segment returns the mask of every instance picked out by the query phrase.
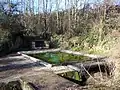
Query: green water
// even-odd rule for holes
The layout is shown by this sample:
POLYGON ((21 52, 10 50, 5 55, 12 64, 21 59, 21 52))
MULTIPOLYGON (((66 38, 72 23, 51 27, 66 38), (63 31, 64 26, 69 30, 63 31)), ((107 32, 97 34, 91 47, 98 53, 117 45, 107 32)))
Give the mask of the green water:
POLYGON ((90 58, 83 56, 74 55, 60 52, 53 52, 55 53, 51 52, 49 53, 45 53, 33 54, 29 55, 31 56, 42 60, 52 64, 59 65, 66 62, 77 61, 77 62, 86 60, 90 60, 90 58))
POLYGON ((59 75, 66 78, 70 78, 78 81, 81 81, 81 77, 80 73, 76 71, 71 71, 73 72, 69 72, 58 74, 59 75))
MULTIPOLYGON (((58 65, 68 62, 72 62, 76 61, 79 62, 87 60, 90 60, 90 58, 83 56, 76 55, 70 54, 59 52, 49 52, 51 53, 46 53, 32 54, 30 56, 37 58, 46 62, 50 63, 54 65, 58 65)), ((78 71, 74 71, 72 72, 68 72, 59 74, 59 75, 64 77, 67 78, 73 79, 79 81, 81 81, 80 73, 76 72, 78 71)))

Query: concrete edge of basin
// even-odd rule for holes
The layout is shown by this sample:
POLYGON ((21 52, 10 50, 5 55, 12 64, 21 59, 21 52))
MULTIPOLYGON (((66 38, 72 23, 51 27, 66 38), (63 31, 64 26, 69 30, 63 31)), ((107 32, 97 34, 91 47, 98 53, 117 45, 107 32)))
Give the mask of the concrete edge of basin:
MULTIPOLYGON (((30 56, 25 54, 21 53, 22 56, 33 61, 45 66, 46 67, 52 67, 52 64, 48 63, 36 58, 30 56)), ((21 52, 16 52, 19 54, 21 52)))

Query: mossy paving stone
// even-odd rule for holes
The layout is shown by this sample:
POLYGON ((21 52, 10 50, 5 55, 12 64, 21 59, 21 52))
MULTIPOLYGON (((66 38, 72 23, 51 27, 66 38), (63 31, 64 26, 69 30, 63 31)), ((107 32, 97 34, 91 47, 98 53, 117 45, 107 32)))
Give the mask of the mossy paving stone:
POLYGON ((59 76, 54 74, 54 73, 47 71, 43 70, 39 72, 36 72, 36 74, 22 77, 20 79, 22 86, 26 87, 26 84, 28 87, 28 85, 34 88, 37 88, 34 90, 84 90, 80 88, 82 87, 80 86, 79 85, 74 83, 59 76))

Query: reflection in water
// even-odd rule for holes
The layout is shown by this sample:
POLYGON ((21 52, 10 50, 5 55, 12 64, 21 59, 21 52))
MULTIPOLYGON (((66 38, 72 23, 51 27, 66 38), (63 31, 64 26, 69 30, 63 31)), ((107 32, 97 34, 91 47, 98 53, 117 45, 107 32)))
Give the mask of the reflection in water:
POLYGON ((72 71, 74 72, 68 72, 60 74, 59 75, 68 79, 71 79, 72 81, 72 79, 77 81, 79 81, 77 82, 82 81, 80 73, 76 71, 72 71))
POLYGON ((64 53, 58 52, 53 52, 55 53, 51 52, 49 53, 45 53, 33 54, 29 55, 32 56, 36 58, 40 59, 52 64, 58 65, 68 62, 75 61, 80 62, 78 61, 88 60, 89 58, 88 57, 76 55, 64 53))

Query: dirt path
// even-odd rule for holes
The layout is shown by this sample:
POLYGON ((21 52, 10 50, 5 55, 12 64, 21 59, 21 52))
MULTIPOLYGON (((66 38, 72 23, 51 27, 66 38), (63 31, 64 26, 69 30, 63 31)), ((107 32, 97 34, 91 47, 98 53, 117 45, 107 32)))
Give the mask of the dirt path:
POLYGON ((7 82, 8 81, 15 80, 13 79, 24 75, 24 73, 29 72, 27 71, 35 70, 33 68, 37 67, 41 68, 39 67, 43 67, 43 65, 40 65, 39 62, 35 62, 31 60, 28 60, 30 59, 23 57, 25 56, 19 55, 15 55, 17 56, 8 56, 0 58, 0 82, 3 81, 7 82), (6 79, 9 78, 8 80, 6 79), (4 80, 5 79, 7 80, 4 80))
MULTIPOLYGON (((50 71, 46 70, 42 70, 38 68, 43 68, 43 66, 38 64, 37 62, 34 62, 22 56, 6 56, 8 57, 0 58, 0 83, 4 82, 7 83, 11 81, 22 80, 24 82, 26 82, 34 84, 38 89, 36 90, 84 90, 83 87, 80 86, 74 83, 59 76, 50 71)), ((84 89, 86 90, 86 88, 84 89)))

